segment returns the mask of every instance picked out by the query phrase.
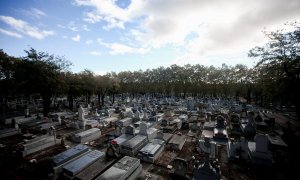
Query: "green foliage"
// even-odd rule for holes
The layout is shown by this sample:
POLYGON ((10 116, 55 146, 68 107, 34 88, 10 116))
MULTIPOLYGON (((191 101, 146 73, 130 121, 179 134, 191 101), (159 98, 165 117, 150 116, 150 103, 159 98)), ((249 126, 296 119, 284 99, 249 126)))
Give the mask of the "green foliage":
POLYGON ((259 58, 259 61, 256 66, 256 71, 258 75, 256 77, 256 82, 261 88, 261 93, 269 97, 270 100, 282 102, 284 103, 291 102, 296 105, 298 116, 300 118, 300 27, 299 23, 295 22, 295 23, 286 24, 286 29, 278 30, 274 32, 265 32, 266 37, 270 40, 262 47, 256 47, 249 51, 249 56, 252 57, 259 58))

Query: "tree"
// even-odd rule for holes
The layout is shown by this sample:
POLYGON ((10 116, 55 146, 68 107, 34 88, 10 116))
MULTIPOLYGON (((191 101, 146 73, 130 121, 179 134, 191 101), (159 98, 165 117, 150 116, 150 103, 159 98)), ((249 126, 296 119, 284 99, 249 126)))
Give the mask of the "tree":
POLYGON ((297 23, 291 23, 286 25, 289 30, 284 29, 278 30, 274 32, 265 32, 266 37, 270 40, 262 47, 256 47, 249 51, 249 57, 257 57, 261 60, 257 63, 256 68, 262 72, 261 81, 266 81, 262 78, 268 77, 269 85, 271 81, 274 89, 276 87, 277 91, 272 96, 273 100, 278 100, 282 102, 291 101, 296 107, 296 111, 298 115, 298 118, 300 118, 300 25, 297 23))
POLYGON ((0 119, 5 119, 7 107, 7 104, 9 96, 16 92, 18 84, 20 83, 16 83, 15 78, 16 65, 20 63, 20 59, 10 56, 7 54, 1 49, 0 50, 0 98, 0 105, 1 111, 0 109, 1 114, 0 119))
POLYGON ((51 98, 57 93, 62 93, 62 88, 63 82, 60 77, 60 72, 67 69, 71 64, 70 62, 66 60, 62 57, 51 55, 45 52, 37 52, 35 49, 31 48, 29 50, 25 50, 27 56, 23 57, 23 60, 21 68, 24 71, 20 71, 17 77, 18 81, 24 82, 24 88, 30 93, 38 93, 41 95, 43 102, 43 113, 46 117, 50 111, 51 98))

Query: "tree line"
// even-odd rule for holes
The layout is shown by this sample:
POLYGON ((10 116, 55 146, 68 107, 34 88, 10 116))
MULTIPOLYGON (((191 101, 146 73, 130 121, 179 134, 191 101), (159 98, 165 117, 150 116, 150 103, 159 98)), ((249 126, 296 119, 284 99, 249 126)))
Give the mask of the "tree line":
POLYGON ((120 94, 125 93, 133 97, 137 95, 144 94, 154 96, 172 96, 184 98, 188 96, 199 97, 244 97, 249 103, 254 102, 263 106, 270 103, 275 102, 282 104, 288 104, 296 106, 298 117, 300 113, 300 61, 299 57, 300 27, 298 23, 292 23, 288 31, 283 29, 273 32, 265 32, 266 37, 270 40, 263 46, 254 48, 249 51, 249 56, 259 59, 258 63, 254 67, 250 67, 240 64, 233 66, 229 66, 223 63, 221 67, 199 65, 201 64, 179 66, 175 64, 168 67, 160 67, 152 69, 134 71, 112 72, 105 75, 97 75, 88 69, 78 73, 74 73, 69 70, 71 63, 63 57, 52 55, 45 52, 38 52, 32 48, 25 50, 27 56, 23 57, 13 57, 0 50, 0 93, 1 113, 5 114, 8 100, 24 98, 34 95, 40 96, 43 103, 43 111, 44 115, 48 114, 50 110, 51 98, 55 97, 64 96, 68 98, 70 108, 73 109, 73 101, 79 97, 83 97, 88 104, 94 94, 97 98, 98 106, 103 106, 105 95, 111 95, 114 101, 115 94, 120 94))

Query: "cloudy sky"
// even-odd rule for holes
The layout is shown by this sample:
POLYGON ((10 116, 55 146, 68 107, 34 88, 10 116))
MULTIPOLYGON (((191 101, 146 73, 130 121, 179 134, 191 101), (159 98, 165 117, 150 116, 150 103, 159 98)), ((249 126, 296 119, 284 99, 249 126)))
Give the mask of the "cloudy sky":
POLYGON ((88 69, 100 74, 112 71, 134 70, 152 68, 174 64, 183 65, 187 63, 219 66, 223 63, 234 65, 238 63, 250 66, 254 65, 254 60, 246 56, 251 47, 262 44, 266 41, 263 35, 262 30, 274 30, 287 22, 300 21, 300 0, 232 0, 228 1, 222 0, 25 0, 0 0, 0 48, 10 55, 19 56, 25 56, 24 50, 32 47, 40 51, 44 51, 57 55, 63 55, 73 63, 72 71, 77 72, 88 69))

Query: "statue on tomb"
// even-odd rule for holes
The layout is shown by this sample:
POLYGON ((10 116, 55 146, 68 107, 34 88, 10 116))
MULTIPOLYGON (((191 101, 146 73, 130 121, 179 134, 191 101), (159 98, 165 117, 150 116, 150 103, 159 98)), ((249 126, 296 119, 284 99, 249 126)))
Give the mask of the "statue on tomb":
POLYGON ((84 117, 84 110, 82 106, 80 106, 78 110, 79 119, 78 117, 79 121, 79 126, 83 129, 85 129, 86 121, 84 117))
POLYGON ((84 121, 85 117, 84 119, 84 110, 82 106, 80 104, 79 110, 78 108, 78 112, 79 118, 77 118, 81 121, 84 121))

